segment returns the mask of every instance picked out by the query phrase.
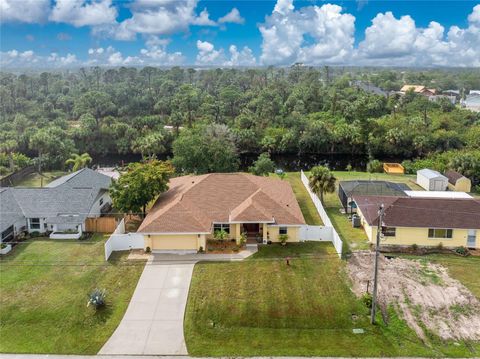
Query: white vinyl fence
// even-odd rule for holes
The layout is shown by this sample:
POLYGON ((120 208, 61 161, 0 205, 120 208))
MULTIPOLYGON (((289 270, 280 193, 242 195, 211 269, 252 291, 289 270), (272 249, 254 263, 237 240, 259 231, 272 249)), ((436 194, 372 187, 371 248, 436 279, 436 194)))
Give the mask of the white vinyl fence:
POLYGON ((118 251, 136 249, 140 249, 144 248, 144 240, 143 235, 135 233, 125 233, 125 228, 124 219, 123 218, 116 229, 105 243, 104 247, 105 249, 105 260, 109 260, 108 259, 113 251, 118 251))
POLYGON ((319 226, 303 225, 305 226, 300 227, 300 239, 303 241, 332 241, 332 232, 331 227, 319 226))
POLYGON ((302 169, 301 174, 301 179, 303 184, 310 196, 324 224, 325 228, 330 228, 331 232, 331 240, 336 250, 337 253, 341 258, 342 254, 342 250, 343 244, 341 239, 334 227, 323 206, 320 200, 317 195, 312 192, 309 186, 308 179, 302 169))

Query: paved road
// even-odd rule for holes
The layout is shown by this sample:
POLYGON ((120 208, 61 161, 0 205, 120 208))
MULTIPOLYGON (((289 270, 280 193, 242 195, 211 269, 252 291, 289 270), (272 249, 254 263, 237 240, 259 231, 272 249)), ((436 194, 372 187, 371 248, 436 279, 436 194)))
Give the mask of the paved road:
POLYGON ((166 264, 157 261, 154 256, 153 261, 148 262, 140 278, 124 317, 116 330, 100 351, 99 355, 188 355, 183 334, 183 320, 194 263, 178 263, 171 261, 166 264))

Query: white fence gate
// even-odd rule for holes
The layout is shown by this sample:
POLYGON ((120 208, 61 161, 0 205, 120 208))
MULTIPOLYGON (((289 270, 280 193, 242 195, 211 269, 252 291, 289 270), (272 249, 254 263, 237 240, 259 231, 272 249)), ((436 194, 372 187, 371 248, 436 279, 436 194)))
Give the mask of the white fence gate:
POLYGON ((332 231, 331 227, 319 226, 303 225, 305 226, 300 227, 300 239, 303 241, 332 241, 332 231))
POLYGON ((336 250, 337 253, 341 258, 342 254, 343 242, 335 229, 322 204, 320 200, 317 195, 312 192, 309 186, 308 179, 302 169, 301 174, 301 180, 303 184, 310 196, 326 228, 330 228, 331 232, 331 240, 336 250))
POLYGON ((140 249, 144 248, 144 238, 142 234, 134 233, 125 233, 124 219, 122 219, 116 229, 105 243, 104 247, 105 249, 105 260, 109 260, 108 259, 113 251, 118 251, 136 249, 140 249))

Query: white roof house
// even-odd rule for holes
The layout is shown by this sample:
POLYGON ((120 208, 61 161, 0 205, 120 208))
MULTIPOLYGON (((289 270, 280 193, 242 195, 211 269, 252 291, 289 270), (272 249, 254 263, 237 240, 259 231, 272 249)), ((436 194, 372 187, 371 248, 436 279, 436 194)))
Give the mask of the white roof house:
POLYGON ((455 199, 470 199, 474 198, 470 195, 464 192, 444 191, 404 191, 405 193, 408 197, 421 198, 434 198, 455 199))
POLYGON ((448 178, 444 176, 440 173, 436 171, 429 169, 424 169, 417 171, 417 184, 423 188, 428 191, 445 191, 448 186, 448 178))

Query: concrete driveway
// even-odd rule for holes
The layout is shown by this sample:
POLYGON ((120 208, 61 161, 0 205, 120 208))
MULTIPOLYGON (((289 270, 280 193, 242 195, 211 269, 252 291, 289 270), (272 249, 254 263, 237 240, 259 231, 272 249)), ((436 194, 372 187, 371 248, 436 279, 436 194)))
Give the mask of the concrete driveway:
POLYGON ((183 330, 183 320, 194 263, 194 261, 181 263, 170 260, 164 262, 153 257, 148 261, 140 278, 124 317, 118 327, 110 338, 102 348, 98 354, 103 355, 183 355, 187 354, 183 330))

